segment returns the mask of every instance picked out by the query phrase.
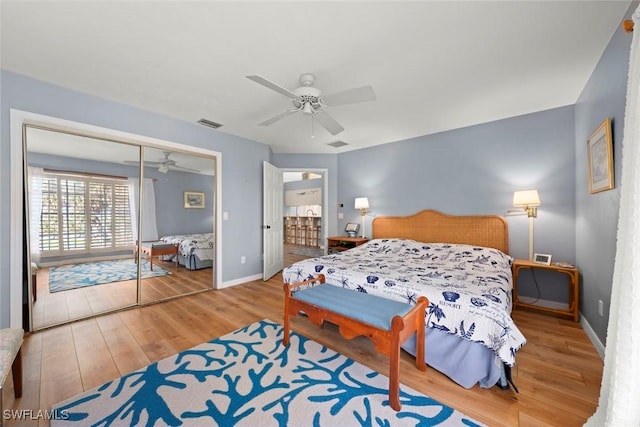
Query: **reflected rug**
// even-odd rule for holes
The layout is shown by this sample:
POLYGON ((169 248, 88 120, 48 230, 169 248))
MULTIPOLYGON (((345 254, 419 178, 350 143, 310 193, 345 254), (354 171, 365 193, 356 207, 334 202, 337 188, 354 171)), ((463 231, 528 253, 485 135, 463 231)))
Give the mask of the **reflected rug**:
POLYGON ((324 346, 293 332, 289 347, 282 346, 282 326, 269 320, 262 320, 219 338, 192 348, 107 383, 53 406, 55 417, 50 426, 125 426, 134 425, 157 426, 344 426, 367 425, 390 426, 477 426, 481 424, 453 409, 402 384, 400 395, 403 410, 394 412, 388 404, 388 378, 324 346))
MULTIPOLYGON (((49 270, 49 289, 51 293, 69 290, 83 287, 135 279, 137 275, 137 264, 131 259, 129 260, 103 261, 99 262, 77 264, 54 267, 49 270)), ((141 273, 143 279, 171 274, 169 271, 156 264, 153 267, 153 271, 150 271, 148 261, 143 261, 141 273)))

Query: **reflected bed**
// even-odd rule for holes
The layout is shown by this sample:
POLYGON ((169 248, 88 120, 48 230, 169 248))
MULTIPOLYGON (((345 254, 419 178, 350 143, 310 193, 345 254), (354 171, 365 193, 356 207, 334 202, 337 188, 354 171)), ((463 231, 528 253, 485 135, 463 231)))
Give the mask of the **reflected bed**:
MULTIPOLYGON (((178 263, 190 270, 195 270, 205 268, 212 267, 214 255, 214 233, 201 233, 199 234, 173 235, 163 236, 160 240, 169 243, 178 245, 178 263)), ((174 256, 166 256, 163 260, 174 260, 174 256)))

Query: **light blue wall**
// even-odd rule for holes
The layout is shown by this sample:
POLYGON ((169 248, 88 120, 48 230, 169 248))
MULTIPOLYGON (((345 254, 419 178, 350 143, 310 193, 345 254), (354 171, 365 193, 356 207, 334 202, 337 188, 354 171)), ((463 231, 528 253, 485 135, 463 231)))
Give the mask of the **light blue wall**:
MULTIPOLYGON (((331 203, 337 198, 326 214, 336 225, 329 234, 340 234, 347 222, 361 223, 360 213, 354 207, 355 197, 368 196, 371 208, 366 220, 366 233, 370 235, 372 218, 379 215, 405 215, 429 208, 452 214, 505 214, 512 205, 513 190, 536 188, 543 202, 535 223, 535 251, 552 254, 555 260, 575 261, 575 172, 573 106, 556 109, 350 152, 338 154, 335 169, 332 157, 300 155, 273 155, 273 162, 280 167, 301 167, 309 165, 329 168, 331 203), (345 214, 342 220, 337 219, 337 212, 345 214), (331 192, 337 181, 337 193, 331 192)), ((528 258, 528 225, 526 216, 507 217, 510 228, 510 253, 517 258, 528 258)), ((543 276, 540 298, 563 302, 567 301, 567 288, 563 277, 543 276)), ((533 284, 524 276, 518 284, 522 295, 537 295, 533 284)))
MULTIPOLYGON (((10 147, 10 109, 16 109, 161 139, 183 144, 222 152, 222 210, 229 212, 229 220, 223 222, 221 233, 223 249, 222 259, 223 269, 223 282, 260 274, 262 270, 262 232, 260 228, 262 213, 262 162, 269 159, 270 152, 267 145, 230 135, 205 127, 67 89, 3 70, 0 75, 0 84, 2 92, 1 109, 0 151, 8 154, 10 147), (240 256, 246 256, 246 264, 240 264, 240 256)), ((3 154, 0 160, 0 178, 4 184, 0 188, 0 238, 4 245, 8 245, 11 227, 16 225, 10 223, 10 157, 3 154)), ((0 326, 9 325, 9 258, 4 251, 0 261, 0 326)))
POLYGON ((212 214, 214 199, 214 177, 205 175, 175 171, 171 171, 167 174, 163 174, 154 168, 145 168, 145 176, 156 178, 155 186, 156 218, 159 236, 179 234, 185 234, 208 233, 212 232, 214 224, 214 218, 212 214), (184 190, 201 192, 205 193, 205 209, 185 209, 184 207, 184 190))
MULTIPOLYGON (((576 259, 581 271, 581 289, 580 308, 583 315, 602 343, 605 343, 609 314, 613 273, 616 250, 616 239, 620 192, 622 143, 629 58, 632 36, 619 27, 610 42, 576 104, 575 109, 575 155, 577 160, 576 167, 576 259), (586 159, 587 139, 603 120, 608 117, 612 122, 613 149, 615 176, 615 189, 593 194, 588 193, 586 159), (598 300, 604 301, 604 317, 598 314, 598 300)), ((632 3, 624 19, 631 19, 631 14, 639 5, 637 1, 632 3)))
MULTIPOLYGON (((574 202, 575 174, 573 106, 531 114, 341 154, 338 160, 338 203, 344 203, 344 219, 338 225, 343 228, 346 222, 361 222, 360 214, 354 207, 354 198, 365 196, 369 198, 370 214, 366 220, 366 233, 371 236, 371 220, 378 215, 408 215, 428 208, 451 214, 496 214, 505 216, 507 209, 512 208, 513 191, 527 189, 537 189, 542 202, 535 223, 535 252, 552 254, 555 260, 575 261, 574 202)), ((517 258, 528 258, 528 224, 526 216, 508 216, 510 254, 517 258)), ((566 301, 566 286, 541 286, 541 298, 557 301, 566 301)), ((520 292, 525 295, 536 295, 531 285, 524 280, 518 284, 520 292)))

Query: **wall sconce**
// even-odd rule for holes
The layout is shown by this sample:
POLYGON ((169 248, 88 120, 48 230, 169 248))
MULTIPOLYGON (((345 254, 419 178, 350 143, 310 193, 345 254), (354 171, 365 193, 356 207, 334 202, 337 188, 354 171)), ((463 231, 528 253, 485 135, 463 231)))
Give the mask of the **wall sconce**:
POLYGON ((362 225, 361 229, 362 231, 362 235, 361 237, 365 238, 365 216, 369 207, 368 197, 361 197, 355 199, 355 209, 359 209, 361 214, 362 221, 362 225))
POLYGON ((533 255, 534 235, 533 230, 534 224, 533 222, 535 217, 537 217, 537 207, 540 206, 540 199, 537 190, 526 190, 522 191, 515 191, 513 197, 513 207, 522 207, 527 213, 529 220, 529 260, 533 261, 533 255))

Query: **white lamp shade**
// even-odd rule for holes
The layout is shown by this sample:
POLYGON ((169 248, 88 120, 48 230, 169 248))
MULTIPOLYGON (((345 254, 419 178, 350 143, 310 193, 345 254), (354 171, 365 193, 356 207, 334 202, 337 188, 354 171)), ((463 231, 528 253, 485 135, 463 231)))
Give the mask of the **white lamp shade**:
POLYGON ((520 207, 531 207, 540 206, 540 199, 537 190, 525 190, 523 191, 515 191, 513 197, 513 206, 520 207))
POLYGON ((355 201, 355 209, 368 209, 369 207, 368 197, 363 197, 361 198, 356 198, 355 201))

